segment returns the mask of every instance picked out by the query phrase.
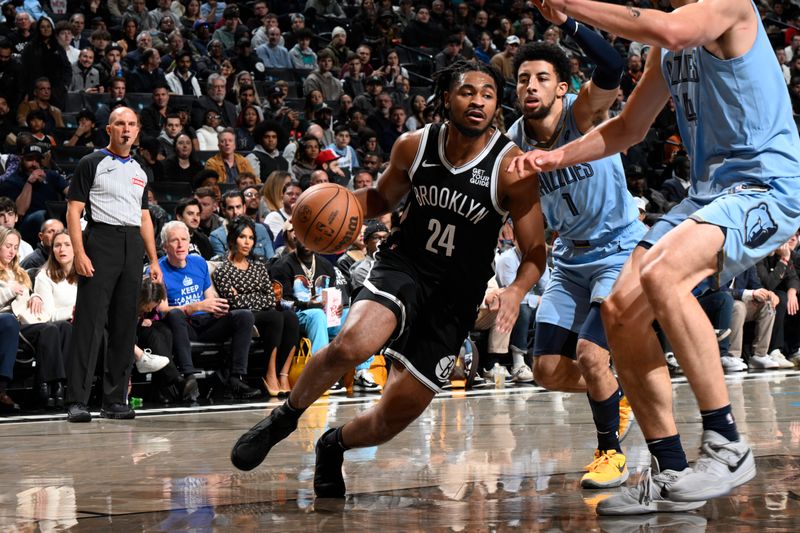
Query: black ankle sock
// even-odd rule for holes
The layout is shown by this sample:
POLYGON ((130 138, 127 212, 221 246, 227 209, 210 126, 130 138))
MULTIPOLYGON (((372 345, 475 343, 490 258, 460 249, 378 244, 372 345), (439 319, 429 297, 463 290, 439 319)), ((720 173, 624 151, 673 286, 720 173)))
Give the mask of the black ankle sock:
POLYGON ((731 405, 729 404, 721 408, 714 410, 700 412, 702 419, 702 425, 704 430, 709 430, 714 431, 731 441, 738 441, 740 437, 736 425, 734 418, 731 411, 731 405))
POLYGON ((621 449, 618 437, 618 433, 620 420, 619 415, 619 402, 621 395, 621 390, 619 389, 608 398, 602 401, 598 401, 594 400, 587 394, 597 432, 598 444, 598 449, 602 451, 615 450, 621 453, 621 449))
POLYGON ((343 443, 342 436, 342 426, 339 427, 335 428, 335 430, 327 433, 323 435, 322 440, 325 445, 337 445, 344 451, 351 449, 343 443))
POLYGON ((288 397, 284 405, 286 414, 293 416, 299 419, 300 416, 305 412, 306 408, 297 408, 291 405, 290 399, 288 397))
POLYGON ((660 439, 646 440, 647 445, 650 452, 657 460, 661 471, 669 469, 670 470, 681 471, 688 467, 688 463, 680 441, 680 436, 678 434, 660 439))

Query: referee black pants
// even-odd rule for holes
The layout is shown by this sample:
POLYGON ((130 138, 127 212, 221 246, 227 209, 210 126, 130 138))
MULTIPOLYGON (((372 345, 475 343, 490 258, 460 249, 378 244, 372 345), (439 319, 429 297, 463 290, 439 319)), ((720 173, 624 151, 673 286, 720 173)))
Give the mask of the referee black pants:
POLYGON ((126 227, 92 223, 85 230, 83 236, 85 250, 94 267, 94 277, 79 277, 73 332, 67 371, 67 402, 88 404, 94 372, 104 332, 108 331, 108 342, 103 364, 103 404, 125 403, 129 378, 134 358, 134 347, 136 336, 137 301, 142 281, 144 246, 139 227, 126 227))

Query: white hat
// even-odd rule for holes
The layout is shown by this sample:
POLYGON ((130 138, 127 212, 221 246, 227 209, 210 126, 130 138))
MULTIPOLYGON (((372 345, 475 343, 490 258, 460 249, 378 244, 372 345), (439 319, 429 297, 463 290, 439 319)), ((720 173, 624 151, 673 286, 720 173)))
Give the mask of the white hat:
POLYGON ((331 36, 334 37, 340 34, 347 36, 346 35, 346 31, 343 27, 338 26, 333 29, 331 36))

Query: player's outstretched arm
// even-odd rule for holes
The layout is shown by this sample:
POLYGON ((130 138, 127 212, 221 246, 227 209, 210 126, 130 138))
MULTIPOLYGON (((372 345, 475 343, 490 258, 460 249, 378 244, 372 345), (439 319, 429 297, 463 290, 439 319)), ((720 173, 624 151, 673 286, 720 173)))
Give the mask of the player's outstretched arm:
MULTIPOLYGON (((521 262, 513 282, 507 287, 493 294, 486 302, 490 309, 497 310, 496 326, 502 332, 510 332, 516 321, 522 299, 541 276, 545 268, 546 258, 546 249, 544 235, 544 219, 539 201, 538 176, 534 175, 523 179, 514 171, 502 170, 499 178, 498 197, 501 205, 509 211, 510 216, 514 223, 514 231, 521 255, 521 262)), ((518 148, 514 148, 505 157, 500 167, 505 169, 513 157, 522 153, 518 148)))
POLYGON ((731 28, 752 16, 752 8, 750 0, 706 0, 685 5, 669 13, 654 9, 643 9, 593 0, 545 0, 546 4, 565 13, 569 16, 630 40, 644 43, 671 50, 680 50, 709 43, 718 39, 731 28))
POLYGON ((393 145, 388 166, 377 182, 375 187, 362 189, 355 192, 356 199, 360 200, 365 219, 375 218, 393 211, 410 190, 411 182, 408 174, 411 167, 422 136, 422 129, 417 131, 403 134, 393 145))
POLYGON ((608 118, 608 110, 615 100, 624 68, 624 62, 618 51, 611 46, 601 35, 554 8, 550 3, 543 0, 534 0, 534 4, 548 21, 559 26, 563 32, 571 37, 596 66, 589 82, 584 84, 572 109, 574 118, 581 133, 586 133, 593 127, 608 118))
POLYGON ((552 151, 534 150, 515 157, 508 169, 514 169, 522 176, 528 176, 537 172, 563 168, 587 161, 593 161, 625 150, 643 139, 652 123, 669 99, 670 94, 660 71, 660 49, 653 49, 646 64, 644 73, 619 116, 605 122, 580 138, 552 151))

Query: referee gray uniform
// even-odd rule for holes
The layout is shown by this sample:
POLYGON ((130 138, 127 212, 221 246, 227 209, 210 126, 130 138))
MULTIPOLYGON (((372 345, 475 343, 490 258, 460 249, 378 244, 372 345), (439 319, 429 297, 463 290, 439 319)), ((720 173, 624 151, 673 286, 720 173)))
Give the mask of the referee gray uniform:
POLYGON ((119 157, 105 148, 82 158, 75 171, 69 191, 69 199, 84 203, 88 224, 83 233, 84 249, 94 268, 94 275, 90 277, 79 276, 74 326, 69 358, 67 400, 71 403, 78 402, 88 404, 94 372, 104 332, 108 331, 108 344, 104 362, 103 385, 103 406, 125 404, 129 377, 133 363, 137 313, 137 305, 143 270, 144 243, 140 233, 142 210, 147 208, 146 186, 149 178, 139 163, 130 157, 119 157))

